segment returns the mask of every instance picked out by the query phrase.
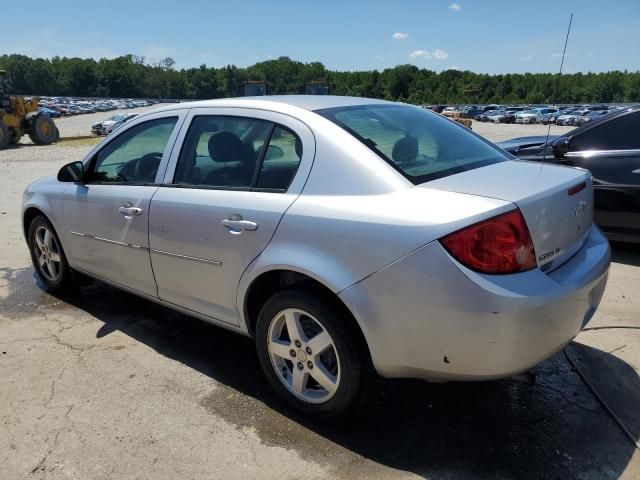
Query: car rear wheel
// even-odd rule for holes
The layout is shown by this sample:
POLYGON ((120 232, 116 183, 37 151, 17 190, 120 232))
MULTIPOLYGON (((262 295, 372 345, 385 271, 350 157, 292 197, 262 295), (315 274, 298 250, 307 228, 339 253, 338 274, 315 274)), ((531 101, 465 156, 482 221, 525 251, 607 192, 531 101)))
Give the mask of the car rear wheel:
POLYGON ((360 395, 364 381, 365 364, 362 352, 346 328, 344 314, 341 310, 307 293, 298 291, 285 291, 275 295, 268 300, 260 312, 256 328, 256 340, 259 359, 263 370, 272 388, 293 407, 307 414, 325 417, 334 417, 346 413, 360 395))
POLYGON ((50 292, 59 292, 70 289, 74 286, 73 276, 67 261, 59 239, 51 223, 43 215, 38 215, 32 221, 29 227, 28 236, 28 243, 34 268, 37 276, 46 290, 50 292))

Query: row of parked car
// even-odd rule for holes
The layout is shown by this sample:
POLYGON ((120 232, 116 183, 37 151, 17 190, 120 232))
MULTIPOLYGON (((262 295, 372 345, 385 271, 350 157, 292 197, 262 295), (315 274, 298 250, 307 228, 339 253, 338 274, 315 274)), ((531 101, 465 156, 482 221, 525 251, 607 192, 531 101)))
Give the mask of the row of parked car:
POLYGON ((148 106, 158 103, 158 100, 130 99, 107 99, 85 100, 77 100, 72 98, 58 97, 44 97, 40 99, 40 111, 53 118, 89 113, 103 112, 115 110, 130 109, 148 106))
POLYGON ((512 106, 494 105, 478 106, 473 105, 464 107, 456 106, 443 107, 439 112, 448 115, 458 113, 463 117, 483 122, 504 123, 535 124, 535 123, 563 125, 568 126, 580 126, 602 116, 628 108, 630 105, 583 105, 561 106, 540 106, 528 105, 512 106))

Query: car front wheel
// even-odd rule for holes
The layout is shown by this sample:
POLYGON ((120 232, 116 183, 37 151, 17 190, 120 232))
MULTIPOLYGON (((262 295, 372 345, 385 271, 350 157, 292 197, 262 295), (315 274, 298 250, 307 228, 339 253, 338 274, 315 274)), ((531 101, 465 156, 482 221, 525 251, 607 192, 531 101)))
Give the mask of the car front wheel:
POLYGON ((256 340, 259 359, 263 370, 270 384, 279 395, 293 407, 307 414, 326 417, 334 417, 346 413, 359 396, 363 386, 365 370, 362 349, 358 346, 346 325, 347 320, 344 312, 317 297, 304 292, 291 290, 278 293, 269 299, 261 310, 256 327, 256 340))
POLYGON ((43 215, 38 215, 32 221, 29 227, 28 236, 28 243, 33 265, 38 277, 45 289, 50 292, 60 292, 71 288, 74 284, 72 273, 67 261, 59 239, 51 223, 43 215))

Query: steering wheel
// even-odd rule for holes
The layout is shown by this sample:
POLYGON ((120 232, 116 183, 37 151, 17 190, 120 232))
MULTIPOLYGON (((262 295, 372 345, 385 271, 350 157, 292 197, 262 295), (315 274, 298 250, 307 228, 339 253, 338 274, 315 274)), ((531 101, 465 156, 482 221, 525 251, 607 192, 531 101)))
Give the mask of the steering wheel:
POLYGON ((134 178, 139 181, 142 180, 148 180, 153 181, 157 173, 160 162, 162 158, 162 153, 156 152, 148 153, 136 160, 134 170, 134 178))

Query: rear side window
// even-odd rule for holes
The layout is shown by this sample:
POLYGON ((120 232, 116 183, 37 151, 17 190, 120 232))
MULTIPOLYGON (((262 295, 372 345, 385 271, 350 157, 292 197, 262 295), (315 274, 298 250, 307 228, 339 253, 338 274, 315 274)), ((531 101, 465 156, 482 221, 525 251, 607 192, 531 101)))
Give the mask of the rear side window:
POLYGON ((290 130, 265 120, 244 117, 222 116, 198 116, 193 119, 183 143, 174 178, 174 184, 203 188, 256 189, 283 191, 287 189, 297 170, 302 154, 302 144, 298 136, 290 130))
POLYGON ((272 123, 267 121, 242 117, 220 116, 198 116, 193 119, 183 144, 173 183, 193 186, 240 188, 248 188, 253 185, 257 168, 272 129, 272 123))
POLYGON ((639 111, 597 124, 583 132, 579 133, 570 141, 569 151, 596 150, 610 150, 633 149, 640 149, 640 111, 639 111))
POLYGON ((257 187, 261 188, 281 190, 287 189, 293 178, 298 168, 302 155, 302 143, 297 135, 284 127, 276 126, 274 129, 269 142, 261 168, 258 179, 257 187))
POLYGON ((509 158, 497 148, 459 125, 438 115, 417 107, 405 105, 366 105, 317 110, 316 112, 342 127, 361 141, 416 185, 420 183, 506 160, 509 158))

